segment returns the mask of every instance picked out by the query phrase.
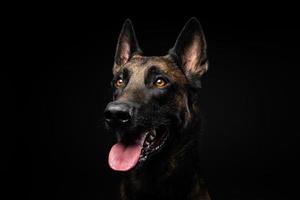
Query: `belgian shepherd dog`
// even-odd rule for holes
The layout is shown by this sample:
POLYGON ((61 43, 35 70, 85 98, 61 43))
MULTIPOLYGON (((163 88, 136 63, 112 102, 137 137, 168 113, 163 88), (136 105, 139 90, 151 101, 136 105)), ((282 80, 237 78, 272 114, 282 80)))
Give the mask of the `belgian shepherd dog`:
POLYGON ((199 152, 201 144, 201 134, 203 120, 200 102, 201 79, 208 69, 207 48, 205 37, 199 21, 195 18, 191 18, 185 25, 172 48, 163 56, 143 56, 142 51, 139 46, 131 21, 127 19, 124 23, 118 40, 113 69, 114 77, 112 81, 113 90, 113 101, 108 104, 104 112, 105 126, 111 134, 116 136, 117 142, 110 150, 108 158, 109 165, 112 169, 123 173, 124 178, 121 184, 120 199, 125 200, 164 200, 168 199, 177 200, 206 200, 210 199, 201 174, 201 166, 199 152))

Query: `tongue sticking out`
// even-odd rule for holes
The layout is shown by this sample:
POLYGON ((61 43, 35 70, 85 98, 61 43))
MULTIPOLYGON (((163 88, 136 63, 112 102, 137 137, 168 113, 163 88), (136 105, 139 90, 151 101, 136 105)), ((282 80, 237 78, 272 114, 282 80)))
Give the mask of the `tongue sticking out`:
POLYGON ((112 147, 110 151, 108 161, 110 166, 113 170, 120 171, 125 171, 129 170, 134 167, 137 163, 139 159, 141 153, 142 147, 138 144, 132 144, 127 146, 119 142, 112 147))

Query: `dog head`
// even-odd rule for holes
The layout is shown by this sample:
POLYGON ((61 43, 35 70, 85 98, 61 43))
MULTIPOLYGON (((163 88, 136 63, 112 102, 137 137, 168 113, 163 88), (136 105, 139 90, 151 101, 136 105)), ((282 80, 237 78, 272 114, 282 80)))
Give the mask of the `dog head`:
POLYGON ((184 134, 184 130, 189 129, 194 114, 197 108, 193 105, 193 91, 197 90, 200 86, 200 78, 207 71, 208 67, 205 38, 200 24, 197 19, 191 18, 186 24, 180 34, 173 48, 164 56, 143 56, 136 37, 132 24, 130 20, 126 20, 121 31, 118 42, 115 57, 113 72, 114 77, 112 83, 113 91, 113 101, 108 104, 104 113, 106 128, 117 137, 117 142, 111 149, 109 155, 109 164, 112 169, 119 171, 127 171, 135 168, 146 162, 164 149, 174 147, 172 144, 166 147, 168 143, 176 143, 180 138, 179 134, 184 134))

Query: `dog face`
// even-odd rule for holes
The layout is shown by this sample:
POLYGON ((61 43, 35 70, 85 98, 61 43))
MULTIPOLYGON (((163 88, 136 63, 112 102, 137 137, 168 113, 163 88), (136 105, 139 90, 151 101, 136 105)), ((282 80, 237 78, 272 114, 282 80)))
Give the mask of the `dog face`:
POLYGON ((117 143, 111 149, 109 155, 109 164, 112 169, 119 171, 126 171, 137 168, 164 149, 174 148, 177 141, 181 138, 180 134, 192 124, 192 117, 197 109, 193 103, 193 90, 200 88, 200 78, 207 71, 208 67, 206 52, 206 43, 202 29, 197 19, 191 18, 184 27, 179 36, 174 46, 167 55, 149 57, 143 56, 137 41, 132 24, 129 20, 125 21, 118 41, 113 70, 114 77, 112 83, 114 90, 113 97, 113 101, 108 104, 104 112, 106 128, 117 137, 117 143))

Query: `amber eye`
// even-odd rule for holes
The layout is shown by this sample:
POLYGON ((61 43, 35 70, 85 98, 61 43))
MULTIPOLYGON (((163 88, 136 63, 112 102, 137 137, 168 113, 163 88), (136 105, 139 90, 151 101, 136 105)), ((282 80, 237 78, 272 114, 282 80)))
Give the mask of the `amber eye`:
POLYGON ((120 78, 118 79, 117 80, 114 85, 115 85, 116 88, 120 88, 124 86, 124 82, 123 79, 120 78))
POLYGON ((157 78, 154 83, 155 86, 159 88, 164 88, 167 84, 167 82, 162 78, 157 78))

